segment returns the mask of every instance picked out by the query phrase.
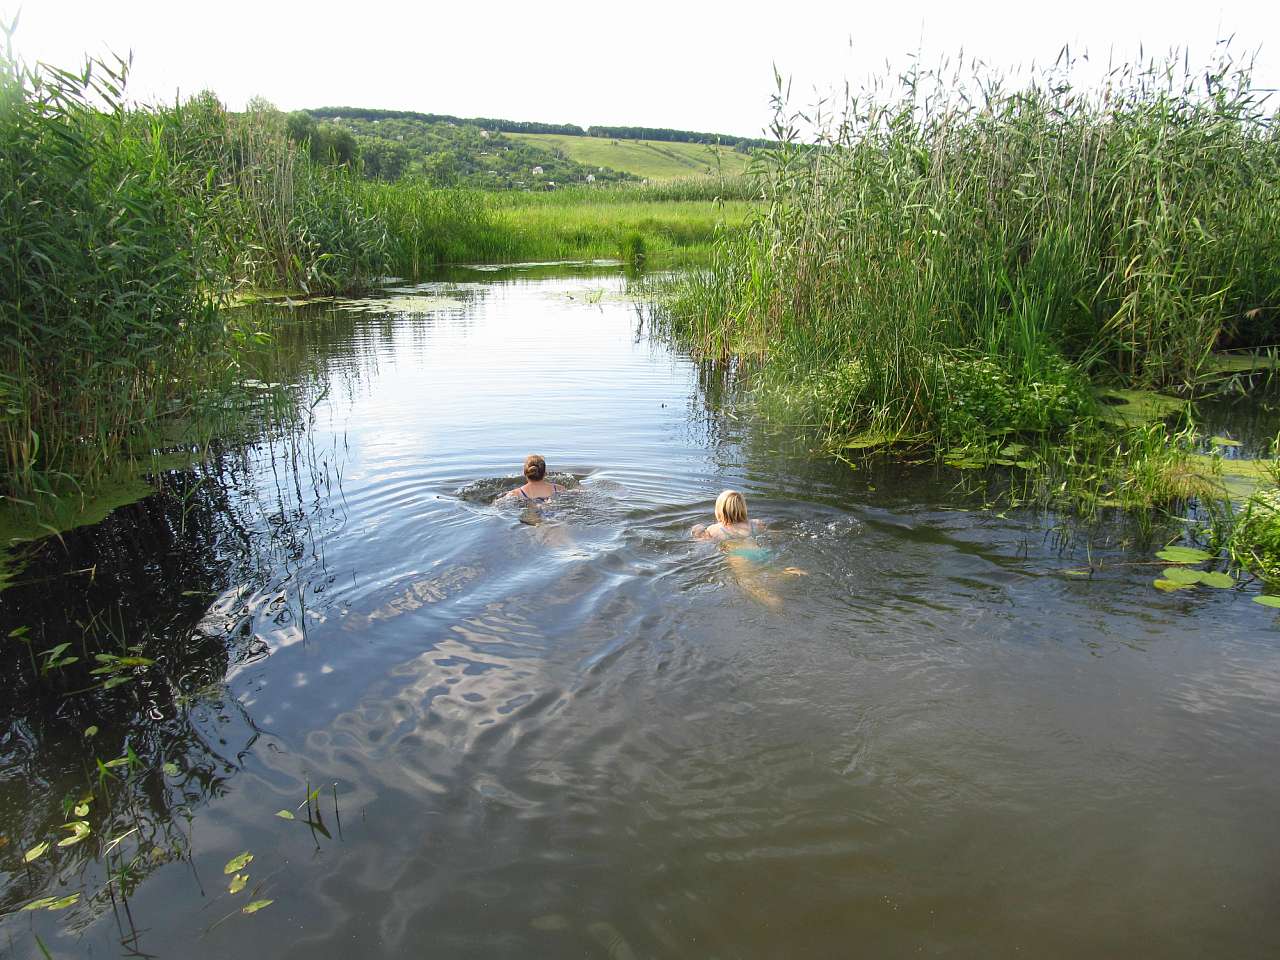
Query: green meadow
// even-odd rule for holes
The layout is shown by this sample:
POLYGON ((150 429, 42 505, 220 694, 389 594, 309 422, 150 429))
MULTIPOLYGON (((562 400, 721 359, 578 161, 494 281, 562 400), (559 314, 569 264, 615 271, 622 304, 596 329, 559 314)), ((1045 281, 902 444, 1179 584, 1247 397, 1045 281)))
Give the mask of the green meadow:
POLYGON ((621 171, 653 181, 717 175, 737 176, 746 172, 751 156, 728 147, 694 143, 532 133, 509 133, 509 137, 560 151, 570 159, 585 166, 621 171))

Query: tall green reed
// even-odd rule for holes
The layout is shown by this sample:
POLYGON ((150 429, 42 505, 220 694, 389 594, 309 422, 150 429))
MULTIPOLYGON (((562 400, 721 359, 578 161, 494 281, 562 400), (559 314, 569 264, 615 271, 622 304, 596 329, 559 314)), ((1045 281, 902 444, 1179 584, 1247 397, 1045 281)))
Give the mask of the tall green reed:
MULTIPOLYGON (((1076 87, 1069 64, 1039 73, 1017 88, 982 70, 910 70, 894 84, 880 83, 803 115, 790 110, 781 82, 774 102, 776 149, 763 154, 757 170, 763 206, 745 231, 722 239, 709 272, 689 279, 674 296, 670 323, 704 355, 768 357, 771 377, 808 397, 810 418, 826 423, 829 438, 867 432, 947 441, 952 412, 972 391, 975 371, 992 364, 1017 393, 1057 384, 1087 404, 1082 375, 1163 388, 1190 383, 1214 347, 1272 342, 1280 293, 1280 148, 1276 124, 1245 65, 1224 56, 1203 71, 1173 60, 1117 67, 1095 88, 1076 87), (802 123, 817 131, 810 142, 801 142, 802 123)), ((1018 428, 997 403, 979 428, 998 433, 1018 428)))

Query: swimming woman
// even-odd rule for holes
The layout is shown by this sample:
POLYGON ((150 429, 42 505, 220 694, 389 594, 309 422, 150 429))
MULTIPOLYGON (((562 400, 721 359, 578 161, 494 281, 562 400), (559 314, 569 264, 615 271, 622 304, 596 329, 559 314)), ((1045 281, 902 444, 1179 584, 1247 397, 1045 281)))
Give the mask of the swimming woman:
POLYGON ((546 480, 546 460, 540 455, 532 454, 525 458, 522 473, 526 480, 522 486, 510 491, 498 498, 499 500, 514 499, 523 504, 537 506, 547 502, 556 495, 564 492, 564 487, 546 480))
MULTIPOLYGON (((770 551, 760 546, 754 539, 754 534, 764 530, 766 525, 763 521, 750 519, 745 500, 739 491, 725 490, 718 497, 715 504, 716 523, 709 525, 697 525, 690 530, 693 538, 719 542, 732 572, 742 589, 756 600, 773 609, 780 608, 782 599, 765 583, 757 564, 770 559, 770 551)), ((781 572, 788 576, 805 576, 806 572, 794 567, 787 567, 781 572)))
POLYGON ((691 535, 696 539, 719 541, 732 541, 743 540, 750 541, 742 546, 753 549, 756 545, 752 539, 753 535, 765 528, 764 521, 749 519, 745 498, 739 491, 725 490, 718 497, 715 504, 716 523, 709 525, 699 524, 692 528, 691 535))

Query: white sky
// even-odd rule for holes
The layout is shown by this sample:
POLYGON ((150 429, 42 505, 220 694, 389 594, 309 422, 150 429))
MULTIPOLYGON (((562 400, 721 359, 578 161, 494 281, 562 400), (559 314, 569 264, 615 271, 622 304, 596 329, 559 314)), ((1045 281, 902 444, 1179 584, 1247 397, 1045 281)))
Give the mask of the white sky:
POLYGON ((1233 51, 1259 54, 1254 78, 1260 86, 1280 87, 1280 2, 1126 2, 834 3, 786 0, 769 4, 650 1, 581 3, 489 2, 454 3, 316 2, 149 0, 0 0, 4 21, 22 11, 14 46, 21 59, 74 67, 86 53, 134 53, 131 95, 140 100, 168 100, 209 87, 234 109, 260 94, 285 110, 333 104, 524 120, 652 126, 755 135, 768 123, 773 63, 793 79, 793 103, 806 104, 814 91, 860 81, 919 50, 927 64, 960 50, 1004 68, 1054 60, 1064 43, 1103 62, 1112 49, 1123 58, 1189 46, 1193 61, 1211 57, 1216 40, 1234 33, 1233 51))

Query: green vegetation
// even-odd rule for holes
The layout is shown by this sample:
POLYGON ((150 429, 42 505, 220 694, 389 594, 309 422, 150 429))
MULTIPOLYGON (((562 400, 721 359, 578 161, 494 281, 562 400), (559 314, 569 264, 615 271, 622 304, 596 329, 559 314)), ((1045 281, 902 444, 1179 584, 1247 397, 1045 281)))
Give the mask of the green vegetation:
POLYGON ((1280 498, 1273 486, 1271 490, 1257 494, 1247 501, 1236 523, 1232 526, 1225 545, 1230 558, 1241 567, 1252 570, 1272 583, 1280 583, 1280 498))
POLYGON ((0 67, 0 259, 0 480, 6 543, 76 523, 68 494, 84 509, 100 488, 145 490, 136 480, 161 450, 198 448, 203 439, 232 431, 256 407, 244 373, 249 357, 267 337, 248 313, 219 309, 246 290, 277 290, 332 293, 364 289, 387 275, 414 278, 444 262, 620 257, 660 264, 705 260, 717 234, 746 220, 747 190, 741 181, 505 193, 438 189, 418 178, 388 184, 360 177, 355 135, 256 102, 244 115, 230 115, 210 93, 168 109, 136 110, 124 106, 125 67, 92 62, 81 72, 24 68, 7 55, 0 67))
POLYGON ((725 146, 691 142, 661 141, 533 133, 510 135, 510 139, 540 146, 560 153, 599 176, 606 170, 615 170, 650 180, 666 180, 699 176, 736 176, 744 173, 750 161, 750 155, 725 146))
POLYGON ((358 152, 365 177, 386 181, 410 179, 438 187, 460 187, 489 190, 545 190, 573 183, 608 182, 632 179, 628 173, 588 166, 550 146, 468 123, 410 118, 369 118, 338 116, 318 125, 308 113, 290 114, 290 123, 300 129, 308 120, 321 139, 333 140, 346 136, 358 152))
POLYGON ((1008 91, 998 77, 909 73, 896 97, 867 92, 849 98, 838 126, 824 127, 813 144, 802 145, 780 93, 774 131, 783 146, 765 154, 764 202, 746 229, 719 241, 710 270, 678 286, 669 308, 671 329, 705 357, 759 359, 766 410, 814 428, 832 452, 900 442, 929 447, 959 466, 1002 462, 1033 470, 1036 485, 1052 493, 1088 492, 1084 504, 1130 506, 1204 492, 1207 478, 1191 462, 1193 434, 1171 434, 1161 418, 1184 404, 1137 393, 1117 395, 1127 416, 1091 389, 1095 382, 1132 390, 1193 390, 1217 349, 1275 342, 1280 289, 1280 129, 1244 70, 1224 61, 1202 72, 1162 63, 1114 71, 1103 90, 1073 88, 1067 68, 1038 76, 1022 89, 1008 91), (1040 454, 1001 453, 1011 444, 1040 454), (1141 425, 1143 406, 1151 407, 1153 423, 1141 425))
POLYGON ((355 138, 366 176, 392 181, 411 175, 437 186, 463 186, 486 189, 548 189, 550 185, 624 180, 631 177, 658 180, 714 175, 733 176, 745 173, 752 149, 772 146, 769 140, 662 128, 593 126, 585 130, 579 126, 482 118, 465 119, 449 115, 328 106, 290 115, 291 130, 310 123, 322 144, 311 148, 316 159, 342 151, 335 141, 355 138))

